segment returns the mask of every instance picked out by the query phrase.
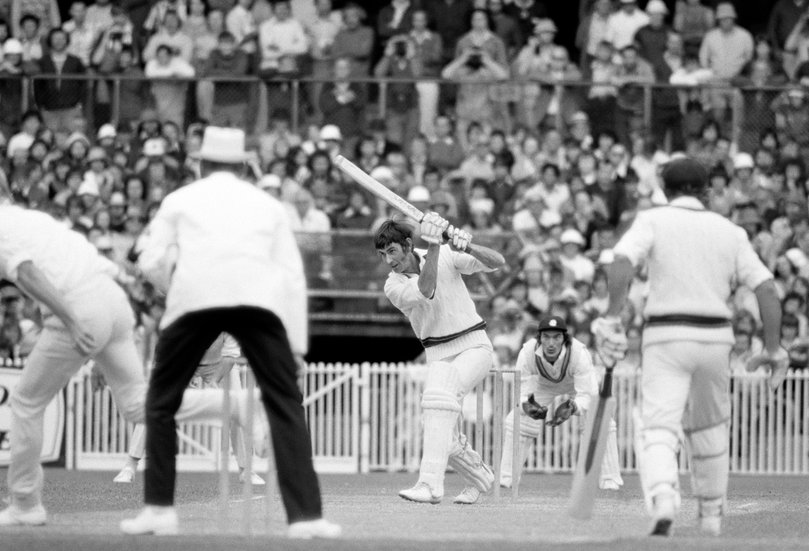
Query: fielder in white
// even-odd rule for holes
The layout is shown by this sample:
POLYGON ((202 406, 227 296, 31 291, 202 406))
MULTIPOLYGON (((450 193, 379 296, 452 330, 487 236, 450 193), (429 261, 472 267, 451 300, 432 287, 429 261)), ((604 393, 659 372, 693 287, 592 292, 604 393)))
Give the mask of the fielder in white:
POLYGON ((666 164, 662 174, 670 204, 640 212, 614 249, 615 259, 608 271, 610 299, 607 313, 592 324, 598 348, 617 359, 626 350, 626 339, 619 316, 636 268, 645 262, 648 268, 649 294, 644 310, 643 353, 640 414, 636 421, 636 451, 647 508, 653 519, 652 535, 668 536, 681 503, 677 456, 683 434, 691 463, 693 492, 698 501, 699 526, 703 534, 720 535, 728 484, 729 402, 730 352, 734 342, 728 299, 736 285, 744 285, 755 291, 763 323, 765 351, 754 360, 771 368, 771 387, 777 387, 785 376, 789 356, 778 344, 781 312, 772 276, 753 250, 744 230, 720 215, 706 210, 702 201, 709 179, 703 166, 689 158, 679 158, 666 164))
MULTIPOLYGON (((506 418, 501 463, 501 486, 509 488, 513 485, 513 424, 515 412, 520 414, 520 450, 521 464, 525 462, 531 449, 531 441, 536 439, 543 431, 549 409, 560 396, 566 398, 556 407, 548 425, 557 426, 574 416, 586 415, 594 396, 598 393, 598 377, 589 352, 584 344, 569 335, 564 319, 557 316, 547 316, 540 320, 536 338, 529 339, 520 350, 516 363, 521 379, 520 407, 511 411, 506 418)), ((599 484, 602 489, 617 490, 623 485, 618 456, 616 421, 611 420, 599 484)), ((584 429, 585 424, 583 418, 579 425, 581 433, 584 429)))
POLYGON ((478 314, 461 275, 494 270, 504 265, 505 261, 502 255, 492 249, 471 243, 471 235, 450 225, 436 213, 427 213, 420 226, 421 237, 429 244, 427 251, 414 249, 411 228, 405 224, 391 220, 382 224, 374 238, 375 248, 392 270, 387 279, 384 290, 391 303, 404 313, 425 348, 428 372, 421 403, 423 411, 423 452, 418 481, 414 486, 399 493, 406 500, 427 503, 439 503, 444 495, 444 476, 448 464, 461 474, 467 486, 455 499, 454 503, 469 504, 477 502, 481 493, 489 492, 494 482, 493 472, 471 447, 459 428, 462 398, 482 381, 492 367, 493 355, 492 345, 484 329, 486 324, 478 314), (449 237, 447 245, 443 244, 445 231, 449 237))
MULTIPOLYGON (((13 282, 43 307, 44 327, 25 365, 19 383, 10 399, 12 415, 10 440, 11 460, 7 476, 11 495, 10 506, 0 512, 0 526, 46 524, 47 515, 42 503, 43 472, 39 460, 42 446, 44 414, 47 405, 90 357, 96 361, 110 387, 118 410, 131 422, 143 422, 147 386, 133 336, 135 319, 126 295, 115 279, 120 272, 117 266, 101 256, 85 238, 44 213, 0 202, 0 276, 13 282)), ((208 421, 217 423, 224 400, 220 390, 196 390, 186 392, 176 418, 181 421, 208 421)), ((246 405, 246 393, 233 393, 233 417, 243 417, 246 405)))

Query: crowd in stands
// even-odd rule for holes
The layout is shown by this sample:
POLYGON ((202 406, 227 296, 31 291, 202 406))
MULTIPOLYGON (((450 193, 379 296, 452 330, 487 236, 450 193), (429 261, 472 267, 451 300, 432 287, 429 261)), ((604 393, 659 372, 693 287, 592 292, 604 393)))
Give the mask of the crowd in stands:
MULTIPOLYGON (((741 225, 775 276, 784 301, 784 344, 793 351, 793 368, 806 367, 809 344, 809 213, 806 182, 809 145, 809 0, 778 0, 770 13, 767 33, 756 37, 739 25, 732 2, 704 4, 697 0, 583 0, 574 50, 561 45, 546 0, 391 0, 373 18, 353 2, 336 9, 330 0, 78 0, 71 3, 68 20, 61 19, 56 0, 6 0, 0 14, 0 144, 4 149, 2 172, 16 202, 46 211, 88 236, 100 251, 131 271, 137 239, 167 193, 196 179, 195 156, 206 124, 245 127, 256 155, 248 171, 259 187, 285 203, 316 287, 335 286, 332 230, 369 230, 394 212, 347 180, 332 164, 341 153, 419 208, 434 210, 481 239, 498 240, 511 263, 497 280, 473 282, 473 288, 489 297, 486 310, 493 341, 503 362, 513 361, 526 332, 541 313, 566 316, 578 338, 589 341, 589 322, 606 309, 606 266, 611 260, 610 248, 638 210, 666 202, 658 170, 673 154, 684 153, 700 158, 711 174, 706 206, 741 225), (290 97, 297 93, 298 119, 293 122, 290 97), (369 80, 391 78, 383 88, 369 80), (643 86, 659 85, 650 98, 643 86)), ((24 355, 27 335, 36 331, 36 314, 12 286, 0 286, 0 359, 24 355)), ((733 298, 738 345, 733 356, 742 359, 761 346, 755 300, 750 290, 739 288, 733 298)), ((636 280, 624 318, 637 356, 644 292, 643 273, 636 280)), ((375 263, 368 239, 367 262, 375 263)))

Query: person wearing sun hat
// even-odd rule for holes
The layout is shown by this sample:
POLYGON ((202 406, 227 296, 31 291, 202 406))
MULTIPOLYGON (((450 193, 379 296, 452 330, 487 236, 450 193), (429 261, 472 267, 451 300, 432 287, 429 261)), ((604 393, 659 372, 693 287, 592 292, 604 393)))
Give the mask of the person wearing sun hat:
MULTIPOLYGON (((144 275, 167 294, 146 403, 146 455, 150 458, 145 474, 145 508, 137 517, 121 522, 121 531, 132 534, 176 534, 178 519, 173 505, 176 473, 176 442, 174 414, 204 352, 223 331, 235 338, 254 372, 272 433, 279 488, 289 524, 288 535, 293 538, 338 537, 342 528, 323 519, 319 483, 313 467, 311 445, 296 377, 307 351, 307 295, 302 259, 283 204, 244 178, 250 156, 245 149, 245 132, 239 128, 206 127, 201 146, 195 155, 200 161, 201 178, 167 195, 146 231, 137 262, 144 275)), ((259 411, 258 422, 267 423, 259 411)))

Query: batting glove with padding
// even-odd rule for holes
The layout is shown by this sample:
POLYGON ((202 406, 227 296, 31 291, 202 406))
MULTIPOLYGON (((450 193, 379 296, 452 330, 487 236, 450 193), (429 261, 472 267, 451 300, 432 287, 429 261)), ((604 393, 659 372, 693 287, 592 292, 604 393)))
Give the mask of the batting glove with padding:
POLYGON ((526 415, 535 420, 541 420, 546 418, 548 408, 539 404, 536 402, 533 393, 528 397, 527 401, 522 403, 522 408, 526 415))
POLYGON ((625 356, 627 348, 627 338, 620 318, 616 316, 606 316, 597 318, 591 323, 591 331, 595 337, 596 349, 607 361, 616 361, 621 359, 625 356))
POLYGON ((558 426, 567 420, 578 411, 578 407, 573 399, 568 399, 560 404, 555 411, 553 417, 550 421, 546 421, 546 424, 552 426, 558 426))
POLYGON ((770 373, 769 382, 769 388, 775 392, 785 379, 789 365, 789 354, 784 348, 779 347, 773 354, 765 350, 758 354, 751 357, 746 364, 746 371, 751 372, 756 371, 759 367, 764 366, 768 368, 770 373))
POLYGON ((441 244, 445 241, 442 235, 449 226, 449 223, 439 215, 433 212, 428 212, 421 221, 420 226, 420 234, 423 240, 431 244, 441 244))
POLYGON ((466 252, 472 239, 472 235, 464 230, 451 225, 448 229, 447 232, 449 239, 449 243, 452 249, 461 252, 466 252))

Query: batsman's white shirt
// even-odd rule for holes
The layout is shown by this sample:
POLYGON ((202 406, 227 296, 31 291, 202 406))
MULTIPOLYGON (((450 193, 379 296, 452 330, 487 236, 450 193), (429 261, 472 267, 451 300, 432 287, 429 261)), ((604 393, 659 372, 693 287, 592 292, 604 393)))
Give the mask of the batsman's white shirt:
MULTIPOLYGON (((452 251, 448 245, 442 245, 440 249, 435 293, 433 297, 425 297, 418 288, 418 275, 392 272, 388 275, 384 288, 385 294, 394 306, 404 313, 409 320, 416 335, 420 340, 431 339, 439 339, 462 332, 483 322, 475 307, 461 275, 495 271, 468 254, 452 251)), ((483 328, 462 335, 447 342, 425 347, 428 362, 453 356, 466 349, 477 346, 492 346, 483 328)), ((416 249, 422 270, 426 259, 427 250, 416 249)))
POLYGON ((138 264, 147 276, 159 282, 167 271, 171 273, 167 294, 166 309, 160 325, 165 328, 184 314, 210 308, 248 306, 262 307, 273 312, 283 321, 293 351, 303 355, 307 350, 306 280, 300 253, 285 210, 281 203, 249 183, 228 172, 216 172, 170 194, 164 199, 143 240, 138 264))
POLYGON ((522 346, 515 365, 521 376, 521 392, 520 403, 526 402, 530 394, 534 394, 536 401, 543 406, 548 406, 556 396, 569 395, 573 397, 580 411, 589 409, 592 398, 598 391, 598 377, 595 371, 590 353, 580 341, 571 338, 570 347, 565 346, 556 361, 551 363, 544 359, 541 345, 537 347, 537 338, 531 338, 522 346), (547 378, 541 373, 538 364, 541 363, 545 372, 558 381, 547 378), (566 373, 561 378, 563 366, 566 366, 566 373))
POLYGON ((99 255, 95 247, 80 234, 72 231, 66 231, 62 224, 43 212, 25 209, 15 205, 2 204, 0 208, 0 275, 15 283, 17 279, 17 270, 22 263, 30 261, 39 269, 62 295, 69 298, 79 291, 94 284, 97 275, 105 275, 111 278, 116 276, 119 269, 114 263, 99 255))
MULTIPOLYGON (((745 231, 720 215, 706 210, 695 197, 678 197, 665 206, 656 207, 640 212, 630 227, 613 249, 614 254, 626 257, 635 267, 646 260, 649 273, 649 292, 644 311, 646 320, 653 316, 686 315, 730 319, 732 314, 727 302, 734 285, 744 285, 753 290, 772 276, 753 250, 745 231)), ((645 327, 643 335, 644 345, 674 340, 735 343, 730 323, 720 327, 691 326, 686 324, 645 327)))

